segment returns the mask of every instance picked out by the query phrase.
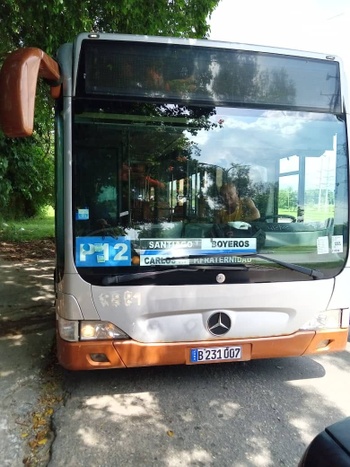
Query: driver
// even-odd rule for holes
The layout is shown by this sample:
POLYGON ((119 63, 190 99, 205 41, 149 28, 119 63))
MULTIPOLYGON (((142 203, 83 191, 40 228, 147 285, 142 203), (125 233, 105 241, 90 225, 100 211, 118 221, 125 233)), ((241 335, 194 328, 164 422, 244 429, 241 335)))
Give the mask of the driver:
POLYGON ((218 222, 223 224, 235 221, 242 221, 249 222, 260 218, 260 213, 251 198, 240 198, 236 186, 232 183, 224 183, 220 189, 220 193, 224 206, 219 212, 218 217, 218 222))

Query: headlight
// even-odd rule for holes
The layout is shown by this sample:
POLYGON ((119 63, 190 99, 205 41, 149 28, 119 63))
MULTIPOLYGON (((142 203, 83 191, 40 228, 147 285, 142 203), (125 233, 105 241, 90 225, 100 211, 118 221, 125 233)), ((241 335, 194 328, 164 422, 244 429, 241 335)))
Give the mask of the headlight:
POLYGON ((130 337, 112 323, 103 321, 82 321, 80 324, 80 336, 81 340, 103 340, 110 339, 108 340, 117 339, 126 339, 130 337))

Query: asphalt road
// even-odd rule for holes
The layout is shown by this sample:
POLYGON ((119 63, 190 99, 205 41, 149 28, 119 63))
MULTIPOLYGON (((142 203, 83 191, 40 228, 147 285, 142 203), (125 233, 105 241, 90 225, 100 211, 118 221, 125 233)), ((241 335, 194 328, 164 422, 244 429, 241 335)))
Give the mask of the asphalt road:
MULTIPOLYGON (((16 262, 3 260, 0 255, 0 419, 0 467, 19 467, 24 465, 33 467, 25 461, 36 455, 30 447, 30 442, 35 447, 37 432, 45 430, 44 444, 40 445, 40 458, 46 460, 49 456, 51 433, 49 429, 50 416, 40 417, 40 427, 36 419, 36 414, 47 411, 47 397, 51 397, 52 387, 47 391, 47 383, 51 379, 46 370, 51 359, 54 336, 55 317, 54 313, 53 274, 53 262, 49 260, 16 262)), ((57 381, 56 374, 52 380, 57 381)))
POLYGON ((50 467, 159 466, 163 467, 198 466, 296 466, 307 445, 323 427, 350 415, 350 343, 345 352, 312 358, 306 357, 190 367, 176 367, 72 373, 64 372, 64 383, 69 395, 64 406, 54 414, 55 439, 52 445, 50 467))

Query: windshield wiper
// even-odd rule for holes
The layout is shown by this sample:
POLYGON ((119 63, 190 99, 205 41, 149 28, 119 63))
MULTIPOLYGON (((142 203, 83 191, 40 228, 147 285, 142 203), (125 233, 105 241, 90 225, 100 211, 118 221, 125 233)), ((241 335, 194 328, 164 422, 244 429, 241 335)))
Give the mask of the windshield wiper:
MULTIPOLYGON (((323 271, 321 271, 287 262, 270 257, 256 253, 225 253, 225 256, 248 257, 260 258, 271 262, 279 265, 286 268, 309 276, 315 279, 320 279, 324 277, 323 271)), ((190 258, 191 259, 203 258, 205 255, 187 255, 189 256, 173 257, 169 258, 170 260, 190 258)), ((210 256, 223 256, 222 252, 218 253, 211 253, 210 256)), ((224 266, 222 264, 222 269, 224 266)))
POLYGON ((146 278, 152 277, 163 274, 168 274, 174 272, 186 271, 188 269, 180 268, 182 269, 177 269, 173 268, 175 269, 160 270, 148 271, 137 273, 121 274, 119 275, 107 276, 102 279, 102 285, 109 285, 139 280, 146 278))
MULTIPOLYGON (((138 280, 140 280, 165 274, 169 274, 177 272, 195 272, 201 270, 207 271, 211 271, 220 270, 220 272, 229 270, 232 271, 246 271, 247 267, 241 264, 236 266, 228 265, 220 265, 220 267, 216 265, 189 265, 185 268, 180 268, 174 267, 170 269, 162 270, 157 270, 147 271, 136 273, 122 274, 110 276, 105 276, 102 280, 102 285, 110 285, 138 280)), ((172 259, 178 259, 177 257, 172 259)))
MULTIPOLYGON (((184 272, 204 270, 219 270, 246 271, 247 267, 241 264, 236 266, 221 264, 223 265, 189 265, 185 268, 179 268, 175 267, 170 269, 162 270, 156 270, 140 272, 136 273, 122 274, 104 277, 102 280, 102 285, 110 285, 129 282, 157 276, 165 274, 169 274, 177 272, 184 272)), ((256 253, 242 253, 238 254, 234 253, 225 253, 225 256, 250 257, 259 258, 274 263, 291 270, 311 277, 314 279, 320 279, 324 277, 324 275, 321 271, 287 262, 256 253)), ((203 255, 190 255, 186 256, 169 257, 168 260, 185 259, 192 259, 203 258, 203 255)), ((222 253, 214 253, 209 256, 222 256, 222 253)))
POLYGON ((255 257, 263 259, 267 261, 270 261, 274 263, 282 266, 293 271, 299 272, 303 274, 307 275, 315 279, 320 279, 324 277, 324 275, 322 271, 317 270, 310 268, 294 264, 294 263, 287 262, 256 253, 250 253, 244 254, 244 253, 237 256, 251 257, 255 257))

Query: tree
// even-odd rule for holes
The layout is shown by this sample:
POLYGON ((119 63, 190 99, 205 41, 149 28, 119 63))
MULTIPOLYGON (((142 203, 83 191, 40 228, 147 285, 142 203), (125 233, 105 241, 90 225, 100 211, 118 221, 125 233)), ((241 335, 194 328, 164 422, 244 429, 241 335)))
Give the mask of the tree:
POLYGON ((113 32, 202 38, 207 36, 209 29, 207 20, 220 0, 150 0, 143 2, 136 0, 125 0, 98 2, 71 0, 54 0, 39 2, 28 2, 24 0, 3 0, 0 6, 0 17, 7 19, 1 21, 1 28, 0 33, 2 53, 23 46, 35 46, 41 48, 50 54, 54 54, 60 44, 71 41, 77 33, 85 31, 113 32))
MULTIPOLYGON (((54 0, 38 2, 28 2, 24 0, 3 0, 0 5, 0 65, 7 53, 21 47, 28 46, 39 47, 53 57, 60 44, 72 41, 77 33, 85 31, 128 33, 203 38, 207 36, 209 30, 208 19, 220 0, 148 0, 147 3, 136 0, 125 0, 98 2, 71 0, 54 0)), ((11 216, 18 217, 28 214, 36 214, 43 202, 52 199, 53 187, 53 159, 52 128, 52 109, 53 105, 48 96, 48 89, 39 89, 37 98, 35 132, 32 137, 19 142, 6 138, 0 133, 0 216, 7 217, 11 216), (26 177, 21 174, 22 168, 26 177)))

